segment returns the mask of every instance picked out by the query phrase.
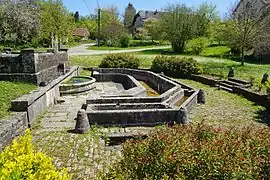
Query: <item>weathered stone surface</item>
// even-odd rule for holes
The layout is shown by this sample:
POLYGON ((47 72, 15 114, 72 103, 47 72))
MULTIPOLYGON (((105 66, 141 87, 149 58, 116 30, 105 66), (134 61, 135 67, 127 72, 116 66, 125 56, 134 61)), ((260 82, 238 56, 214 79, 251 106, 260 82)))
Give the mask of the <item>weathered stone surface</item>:
POLYGON ((75 130, 76 132, 80 134, 84 134, 88 132, 90 130, 90 126, 86 113, 87 112, 83 109, 79 110, 79 111, 77 115, 75 130))
POLYGON ((263 76, 261 83, 261 84, 265 84, 268 80, 269 76, 268 73, 265 73, 263 76))
POLYGON ((23 122, 27 122, 27 113, 25 112, 21 112, 23 113, 14 113, 7 119, 1 120, 0 123, 0 152, 9 144, 10 144, 12 140, 21 134, 23 130, 24 130, 28 127, 23 125, 26 124, 23 122))
POLYGON ((205 94, 204 90, 202 89, 200 89, 198 95, 198 103, 201 104, 205 104, 206 103, 205 94))
POLYGON ((67 52, 43 53, 35 53, 34 50, 24 50, 19 54, 0 54, 0 80, 19 81, 33 83, 38 85, 42 82, 48 83, 61 75, 65 74, 65 64, 67 64, 69 59, 67 52))
POLYGON ((228 74, 229 79, 230 77, 234 77, 235 72, 234 71, 234 67, 231 67, 228 74))
POLYGON ((181 108, 179 112, 178 113, 178 118, 176 122, 181 124, 188 125, 189 123, 188 112, 187 108, 181 108))

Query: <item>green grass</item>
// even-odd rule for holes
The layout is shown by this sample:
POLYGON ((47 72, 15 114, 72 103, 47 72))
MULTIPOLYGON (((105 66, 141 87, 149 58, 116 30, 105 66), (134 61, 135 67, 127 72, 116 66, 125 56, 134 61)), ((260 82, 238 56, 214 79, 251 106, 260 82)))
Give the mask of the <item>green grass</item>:
MULTIPOLYGON (((194 56, 194 59, 198 61, 203 68, 203 73, 209 75, 219 76, 222 77, 226 77, 229 71, 230 67, 234 66, 235 70, 235 77, 247 80, 249 80, 251 76, 255 77, 257 82, 261 79, 263 74, 270 71, 270 64, 261 65, 257 64, 249 64, 247 63, 243 66, 241 66, 239 62, 237 62, 230 60, 226 59, 210 58, 204 57, 194 56)), ((88 67, 98 67, 105 55, 96 55, 94 56, 75 56, 71 57, 71 64, 74 65, 78 65, 88 67)), ((151 67, 152 62, 156 55, 142 55, 138 53, 134 53, 141 59, 141 63, 140 68, 147 69, 151 67)), ((182 55, 178 55, 176 56, 184 57, 186 57, 182 55)), ((189 57, 191 56, 186 56, 189 57)))
POLYGON ((256 105, 252 102, 238 95, 234 94, 215 88, 190 80, 180 79, 180 81, 193 87, 197 89, 204 89, 206 94, 206 104, 197 106, 191 113, 191 118, 193 122, 198 123, 204 121, 208 124, 220 126, 233 126, 237 125, 241 126, 248 125, 258 125, 257 121, 268 124, 270 123, 270 112, 265 109, 264 107, 256 105))
POLYGON ((9 115, 10 114, 9 110, 11 106, 11 100, 15 99, 23 95, 24 94, 28 93, 36 88, 36 86, 32 84, 29 84, 17 82, 12 82, 0 81, 0 118, 2 118, 9 115))
POLYGON ((209 56, 222 58, 224 55, 225 54, 230 51, 230 48, 227 46, 215 46, 213 47, 208 47, 203 50, 204 51, 200 53, 201 56, 205 56, 207 57, 209 56))
POLYGON ((105 50, 127 50, 138 49, 151 48, 156 47, 160 47, 155 45, 154 45, 150 45, 148 46, 144 46, 128 47, 124 48, 118 47, 112 47, 102 46, 98 47, 96 46, 92 46, 88 47, 88 50, 102 50, 100 51, 105 50))

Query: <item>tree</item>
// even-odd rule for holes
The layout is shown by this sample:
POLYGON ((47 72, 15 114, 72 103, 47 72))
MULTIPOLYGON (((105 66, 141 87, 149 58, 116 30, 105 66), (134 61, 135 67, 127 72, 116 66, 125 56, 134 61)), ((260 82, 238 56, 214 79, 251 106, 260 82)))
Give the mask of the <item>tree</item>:
POLYGON ((0 13, 0 40, 5 44, 12 45, 10 44, 20 45, 28 43, 32 41, 32 39, 38 36, 39 22, 39 13, 38 15, 39 8, 36 2, 35 1, 25 0, 22 0, 18 1, 3 1, 1 2, 0 13))
POLYGON ((228 45, 233 49, 239 50, 240 52, 241 60, 241 64, 244 65, 244 60, 245 62, 244 56, 246 51, 253 48, 254 44, 255 43, 259 33, 257 24, 259 20, 259 17, 255 8, 255 4, 250 2, 246 3, 248 4, 243 5, 241 10, 237 12, 233 11, 231 11, 229 19, 226 22, 226 27, 224 30, 224 36, 228 45))
POLYGON ((269 9, 267 14, 265 14, 262 20, 259 24, 259 34, 257 39, 256 40, 254 50, 254 54, 257 58, 261 59, 261 57, 266 56, 270 54, 270 19, 270 9, 269 9))
POLYGON ((206 3, 202 3, 197 10, 196 15, 197 15, 196 22, 197 28, 196 26, 197 31, 196 35, 199 37, 206 36, 208 36, 208 29, 211 23, 213 23, 217 18, 217 9, 215 5, 206 3))
POLYGON ((54 39, 57 40, 58 38, 58 45, 60 45, 59 41, 63 41, 69 37, 70 37, 74 28, 74 19, 69 13, 60 0, 51 0, 45 1, 45 0, 41 2, 41 32, 42 38, 49 40, 51 40, 52 46, 53 46, 54 39))
POLYGON ((127 29, 128 28, 132 25, 134 17, 136 14, 136 10, 133 5, 134 4, 129 3, 126 9, 125 10, 124 21, 124 25, 127 29))
POLYGON ((77 10, 74 15, 74 18, 76 23, 79 22, 80 18, 79 12, 77 10))
POLYGON ((191 8, 187 7, 183 4, 177 4, 175 5, 170 5, 164 10, 166 11, 161 18, 161 27, 163 30, 165 36, 164 37, 165 39, 170 41, 171 42, 173 51, 177 53, 182 53, 184 50, 187 41, 192 39, 192 38, 196 36, 196 20, 195 11, 191 8))
POLYGON ((162 30, 161 30, 160 26, 160 22, 155 18, 150 18, 144 23, 144 27, 147 32, 149 36, 151 36, 152 41, 156 40, 161 39, 162 30))

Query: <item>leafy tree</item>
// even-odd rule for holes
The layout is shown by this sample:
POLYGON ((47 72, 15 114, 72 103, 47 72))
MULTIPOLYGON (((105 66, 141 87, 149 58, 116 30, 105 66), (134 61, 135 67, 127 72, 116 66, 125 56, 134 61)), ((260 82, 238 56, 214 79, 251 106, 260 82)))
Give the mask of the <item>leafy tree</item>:
POLYGON ((39 13, 38 15, 39 8, 35 1, 21 0, 19 1, 2 1, 0 9, 0 40, 5 44, 12 44, 19 45, 31 42, 32 40, 38 36, 39 22, 39 13))
POLYGON ((124 21, 124 26, 127 28, 129 28, 130 24, 131 26, 133 21, 135 14, 136 16, 136 10, 133 5, 134 4, 129 3, 125 10, 124 21))
POLYGON ((259 34, 257 39, 256 40, 255 44, 254 53, 257 58, 261 59, 262 56, 266 56, 270 54, 270 32, 270 10, 269 8, 268 13, 266 13, 262 20, 259 24, 259 34))
POLYGON ((259 19, 255 8, 253 3, 248 3, 242 7, 243 9, 238 12, 236 12, 232 11, 229 18, 226 22, 226 27, 224 30, 224 36, 229 46, 233 49, 239 50, 240 52, 242 61, 241 64, 244 65, 244 59, 245 51, 252 49, 257 38, 259 33, 257 24, 259 19))
POLYGON ((79 22, 80 18, 79 12, 77 10, 74 15, 74 18, 76 23, 79 22))
POLYGON ((161 39, 161 36, 162 32, 160 26, 160 22, 155 18, 150 18, 144 23, 144 27, 148 34, 149 35, 151 36, 152 41, 156 40, 161 39))
POLYGON ((197 24, 196 22, 197 28, 196 26, 197 31, 196 35, 200 37, 205 36, 209 36, 208 31, 210 24, 216 20, 217 18, 217 9, 215 5, 206 3, 202 3, 197 10, 196 15, 197 13, 197 19, 196 17, 197 24))
POLYGON ((209 28, 211 28, 211 35, 210 35, 213 39, 214 40, 218 42, 219 44, 220 45, 222 41, 224 41, 225 38, 224 33, 226 26, 226 24, 219 19, 216 20, 216 21, 210 24, 209 28))
POLYGON ((179 53, 183 52, 187 41, 191 39, 196 36, 196 20, 195 11, 191 8, 188 7, 183 4, 174 4, 176 5, 171 4, 165 9, 166 13, 162 16, 161 21, 161 27, 166 35, 163 37, 171 42, 173 51, 179 53))
POLYGON ((69 37, 70 37, 74 28, 74 19, 63 5, 61 1, 62 0, 43 0, 41 3, 41 34, 42 38, 53 41, 53 39, 58 39, 58 41, 63 41, 69 37))

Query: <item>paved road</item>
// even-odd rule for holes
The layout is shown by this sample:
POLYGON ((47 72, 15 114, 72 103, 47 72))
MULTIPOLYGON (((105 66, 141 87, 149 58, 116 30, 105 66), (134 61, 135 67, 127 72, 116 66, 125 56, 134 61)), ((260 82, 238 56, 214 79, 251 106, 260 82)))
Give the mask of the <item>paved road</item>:
POLYGON ((163 49, 170 48, 170 46, 162 46, 150 48, 133 49, 123 50, 90 50, 86 49, 90 46, 92 46, 95 44, 91 43, 93 44, 85 44, 75 47, 69 49, 69 54, 72 56, 77 56, 94 55, 104 54, 119 53, 137 52, 138 52, 146 50, 159 49, 163 49))

